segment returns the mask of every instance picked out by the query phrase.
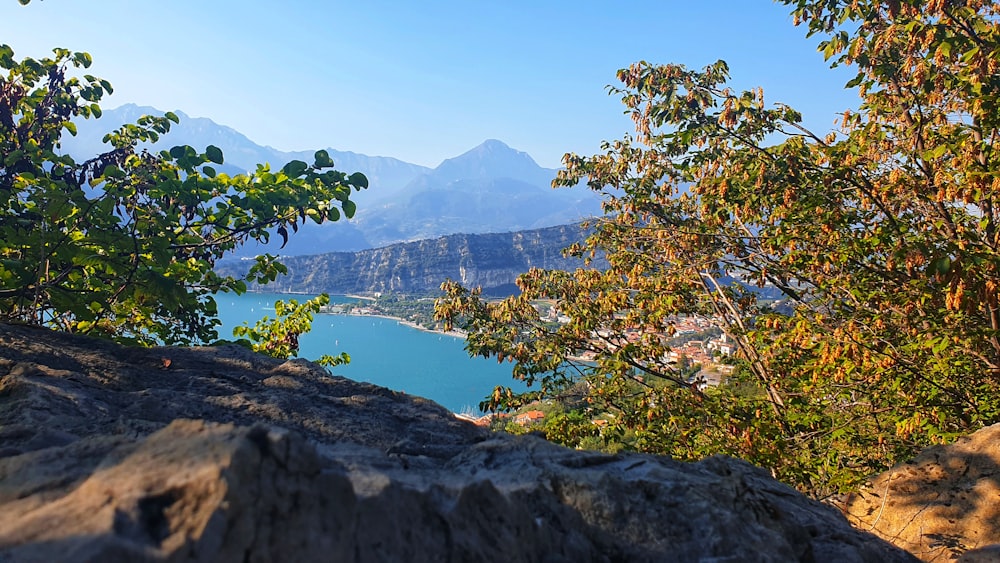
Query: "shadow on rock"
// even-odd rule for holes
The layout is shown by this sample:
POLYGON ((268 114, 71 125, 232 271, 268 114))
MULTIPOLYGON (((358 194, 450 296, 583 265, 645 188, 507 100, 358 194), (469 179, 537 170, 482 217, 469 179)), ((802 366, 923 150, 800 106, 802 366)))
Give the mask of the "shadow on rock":
MULTIPOLYGON (((846 505, 846 514, 858 529, 870 531, 913 553, 925 561, 950 561, 968 552, 1000 542, 1000 424, 981 430, 950 445, 928 448, 911 461, 897 466, 874 479, 860 492, 850 498, 846 505)), ((972 552, 965 559, 971 560, 972 552)))

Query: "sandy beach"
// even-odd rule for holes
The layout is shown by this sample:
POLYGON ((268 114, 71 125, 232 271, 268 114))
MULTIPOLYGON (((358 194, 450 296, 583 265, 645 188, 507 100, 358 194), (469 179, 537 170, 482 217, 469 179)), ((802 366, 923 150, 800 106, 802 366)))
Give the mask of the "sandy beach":
POLYGON ((395 321, 402 325, 425 332, 434 333, 457 338, 465 339, 467 335, 466 331, 458 329, 453 329, 449 331, 445 331, 430 329, 408 320, 384 314, 358 313, 348 312, 350 313, 324 313, 322 314, 341 315, 345 315, 363 317, 380 318, 395 321))

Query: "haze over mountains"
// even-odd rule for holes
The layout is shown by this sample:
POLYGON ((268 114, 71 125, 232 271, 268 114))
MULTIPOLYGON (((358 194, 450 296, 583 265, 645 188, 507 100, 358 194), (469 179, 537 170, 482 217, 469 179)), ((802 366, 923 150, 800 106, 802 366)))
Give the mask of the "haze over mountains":
MULTIPOLYGON (((273 169, 278 169, 290 160, 298 159, 312 163, 314 150, 287 152, 256 144, 240 132, 206 118, 193 118, 176 109, 180 122, 172 125, 170 133, 151 146, 159 151, 180 144, 188 144, 202 151, 208 145, 216 145, 224 151, 226 164, 217 168, 228 173, 238 173, 254 169, 258 163, 270 163, 273 169)), ((105 134, 126 123, 133 123, 143 115, 163 115, 164 111, 152 107, 127 104, 120 107, 104 111, 100 119, 77 120, 78 134, 74 136, 64 135, 62 139, 63 149, 76 156, 92 155, 107 150, 108 146, 101 141, 105 134)), ((366 174, 372 184, 390 187, 401 187, 418 175, 428 172, 429 168, 388 157, 372 157, 347 151, 340 151, 327 148, 339 169, 349 172, 360 171, 366 174)))
MULTIPOLYGON (((584 188, 552 189, 550 184, 557 171, 540 167, 528 154, 515 150, 496 140, 488 141, 431 169, 390 157, 370 156, 327 148, 338 169, 349 173, 359 171, 368 176, 370 188, 355 195, 359 210, 353 220, 323 225, 310 224, 290 239, 284 250, 273 242, 267 246, 248 245, 242 254, 251 255, 263 252, 297 255, 359 250, 459 233, 499 233, 574 223, 600 213, 600 195, 584 188)), ((274 170, 295 159, 311 162, 314 151, 285 152, 255 143, 239 132, 205 118, 192 118, 179 111, 174 111, 182 119, 152 148, 163 149, 185 143, 203 151, 208 144, 222 148, 226 161, 222 171, 233 173, 245 171, 267 161, 274 170)), ((129 104, 105 112, 99 120, 78 121, 78 136, 64 136, 63 149, 79 159, 108 149, 100 140, 108 132, 145 114, 163 115, 161 110, 129 104)))

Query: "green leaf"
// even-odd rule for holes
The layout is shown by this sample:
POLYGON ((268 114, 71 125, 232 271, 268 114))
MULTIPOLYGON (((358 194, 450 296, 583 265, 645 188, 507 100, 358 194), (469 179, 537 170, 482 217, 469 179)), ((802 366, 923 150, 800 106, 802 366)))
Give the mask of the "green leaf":
POLYGON ((326 150, 319 150, 314 154, 315 162, 315 167, 319 168, 334 167, 334 162, 326 150))
MULTIPOLYGON (((136 150, 142 143, 155 142, 179 120, 177 115, 141 116, 133 123, 121 125, 103 138, 118 152, 84 156, 82 165, 60 151, 60 141, 79 132, 75 118, 101 117, 100 98, 112 90, 109 82, 73 68, 91 65, 90 55, 55 48, 53 58, 15 60, 13 48, 0 44, 0 62, 6 69, 0 82, 17 85, 15 96, 0 97, 0 114, 12 117, 16 131, 0 129, 0 171, 6 168, 8 189, 0 204, 0 322, 27 322, 63 329, 98 331, 119 341, 141 344, 185 344, 214 341, 218 309, 210 294, 216 291, 246 291, 246 281, 272 282, 286 267, 275 263, 257 278, 236 278, 215 273, 214 264, 248 239, 265 241, 277 231, 283 246, 299 223, 288 218, 294 209, 306 217, 325 218, 331 199, 348 190, 342 173, 329 169, 334 162, 324 150, 316 154, 318 162, 328 169, 319 173, 300 160, 290 163, 280 175, 261 164, 253 174, 227 175, 216 172, 225 154, 214 144, 200 151, 184 144, 157 151, 136 150)), ((297 336, 303 326, 296 321, 291 327, 297 336)))
POLYGON ((946 275, 951 269, 952 262, 948 256, 942 256, 931 261, 927 268, 927 275, 946 275))
POLYGON ((217 147, 213 145, 209 145, 206 149, 205 153, 208 159, 212 162, 216 164, 223 164, 224 160, 222 150, 217 147))
POLYGON ((365 175, 359 172, 355 172, 349 176, 349 182, 360 189, 369 187, 368 179, 365 175))
POLYGON ((845 84, 845 88, 851 89, 856 87, 865 81, 865 77, 863 73, 860 73, 850 80, 845 84))
POLYGON ((980 50, 979 46, 975 46, 962 55, 962 60, 964 63, 968 63, 979 54, 980 50))
POLYGON ((935 146, 929 151, 925 151, 924 158, 930 160, 938 159, 939 158, 949 151, 948 144, 942 143, 935 146))
POLYGON ((308 165, 304 162, 299 160, 292 160, 285 165, 282 170, 286 175, 292 178, 296 178, 300 176, 308 169, 308 165))
POLYGON ((14 53, 13 49, 8 46, 4 44, 0 44, 0 68, 11 69, 15 64, 13 58, 14 53))
POLYGON ((282 243, 280 248, 284 248, 288 241, 289 235, 284 225, 278 227, 276 231, 278 235, 282 236, 282 243))
POLYGON ((356 209, 356 205, 352 200, 342 201, 342 206, 344 213, 347 218, 351 218, 355 215, 356 209))
POLYGON ((89 68, 93 61, 91 55, 85 52, 77 52, 79 53, 74 53, 73 58, 75 64, 84 68, 89 68))

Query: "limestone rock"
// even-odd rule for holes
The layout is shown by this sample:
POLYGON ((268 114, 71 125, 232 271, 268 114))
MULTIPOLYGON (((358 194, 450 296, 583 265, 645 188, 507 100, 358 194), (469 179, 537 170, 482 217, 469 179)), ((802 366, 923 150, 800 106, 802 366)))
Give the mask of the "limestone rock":
POLYGON ((897 466, 873 479, 864 489, 850 498, 846 506, 848 517, 860 529, 869 530, 916 555, 925 561, 949 561, 969 551, 963 561, 1000 561, 1000 552, 997 548, 983 549, 993 544, 1000 544, 1000 425, 995 425, 981 430, 950 445, 928 448, 911 461, 897 466), (980 550, 976 556, 969 550, 980 550))
MULTIPOLYGON (((282 262, 288 269, 288 274, 264 286, 254 286, 267 291, 287 291, 307 293, 365 294, 390 292, 413 293, 435 293, 447 278, 471 287, 480 286, 486 294, 506 294, 514 289, 516 278, 534 267, 550 269, 572 270, 583 265, 583 259, 562 256, 563 249, 584 239, 587 233, 579 224, 552 227, 512 232, 484 234, 456 234, 390 245, 374 249, 283 257, 282 262)), ((218 271, 223 274, 244 275, 251 264, 244 260, 227 260, 219 264, 218 271)), ((599 255, 593 265, 598 268, 605 263, 599 255)))
POLYGON ((536 438, 488 434, 426 400, 332 376, 308 362, 271 360, 237 348, 135 349, 39 330, 0 325, 0 561, 794 561, 913 561, 912 557, 870 534, 854 531, 836 509, 808 500, 749 464, 721 456, 690 464, 647 455, 609 455, 568 450, 536 438))

